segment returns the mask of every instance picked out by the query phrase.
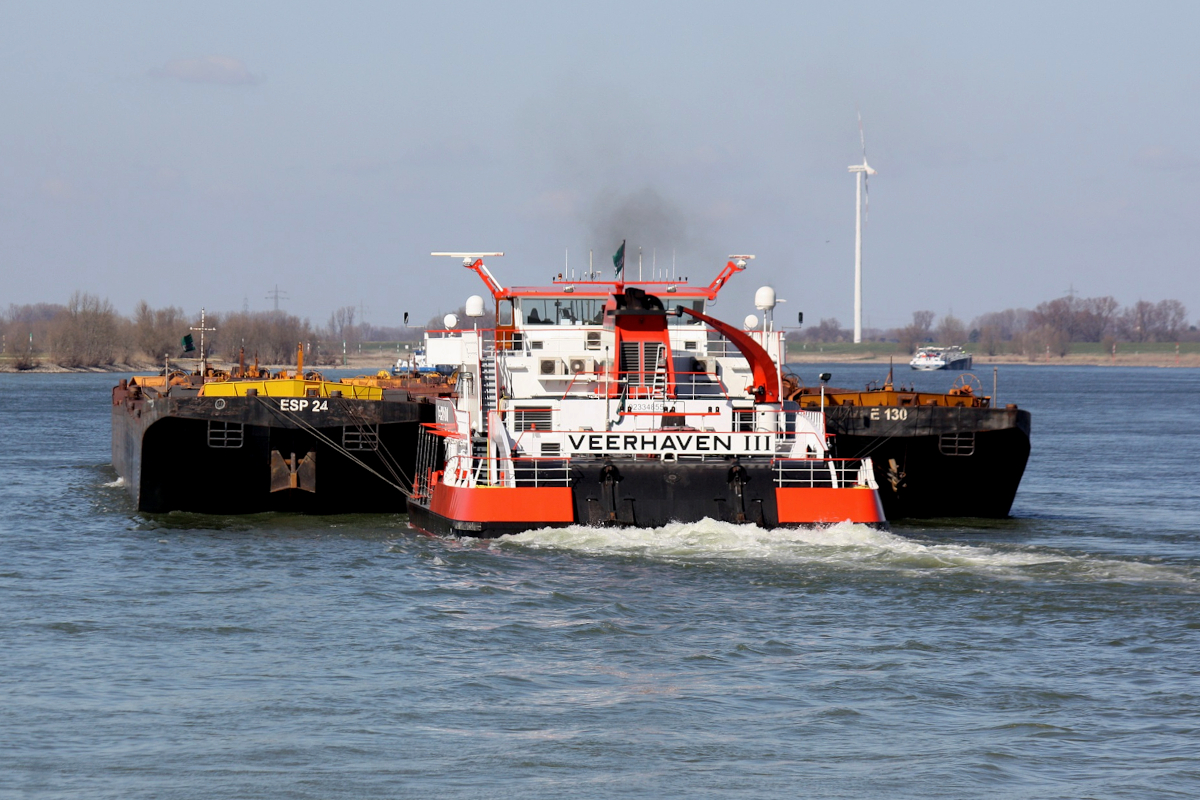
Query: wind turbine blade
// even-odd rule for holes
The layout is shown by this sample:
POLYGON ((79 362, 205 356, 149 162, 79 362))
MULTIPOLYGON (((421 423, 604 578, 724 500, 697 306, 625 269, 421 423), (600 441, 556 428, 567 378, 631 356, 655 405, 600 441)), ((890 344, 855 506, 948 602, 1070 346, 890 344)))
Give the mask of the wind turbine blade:
POLYGON ((865 172, 863 173, 864 189, 864 215, 863 220, 865 226, 869 218, 869 179, 868 177, 869 173, 865 172))
POLYGON ((861 113, 858 109, 858 123, 860 134, 860 141, 862 149, 864 166, 866 163, 866 157, 865 138, 861 113))

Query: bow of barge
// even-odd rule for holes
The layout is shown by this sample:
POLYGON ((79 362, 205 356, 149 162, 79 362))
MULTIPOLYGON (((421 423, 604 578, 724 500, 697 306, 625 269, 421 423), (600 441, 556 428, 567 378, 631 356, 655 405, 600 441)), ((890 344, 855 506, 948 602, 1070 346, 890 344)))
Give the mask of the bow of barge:
POLYGON ((822 407, 835 452, 844 457, 871 457, 885 512, 889 519, 953 517, 1005 518, 1009 515, 1031 451, 1031 413, 1013 404, 994 408, 991 396, 984 395, 975 376, 961 376, 948 392, 919 392, 893 386, 890 373, 882 386, 869 386, 862 391, 825 388, 822 401, 819 389, 791 387, 787 394, 809 410, 822 407))
POLYGON ((432 406, 421 395, 439 392, 437 388, 404 387, 401 380, 364 379, 348 382, 330 381, 301 369, 291 375, 235 377, 207 368, 204 375, 180 372, 123 379, 112 391, 112 460, 139 512, 189 511, 203 513, 236 514, 272 511, 319 513, 392 512, 402 509, 411 485, 419 423, 432 419, 432 406))

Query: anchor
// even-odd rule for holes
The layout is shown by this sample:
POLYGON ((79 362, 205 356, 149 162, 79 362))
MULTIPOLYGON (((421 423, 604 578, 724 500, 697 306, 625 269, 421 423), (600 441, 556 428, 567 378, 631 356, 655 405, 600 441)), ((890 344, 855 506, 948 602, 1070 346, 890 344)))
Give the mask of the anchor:
POLYGON ((900 489, 906 487, 906 472, 902 471, 894 458, 888 458, 889 468, 887 474, 887 478, 892 490, 893 494, 899 495, 900 489))
POLYGON ((284 458, 280 452, 276 450, 271 452, 271 474, 270 493, 291 489, 297 489, 312 493, 316 493, 315 476, 315 451, 311 451, 297 461, 296 453, 292 452, 289 458, 284 458))

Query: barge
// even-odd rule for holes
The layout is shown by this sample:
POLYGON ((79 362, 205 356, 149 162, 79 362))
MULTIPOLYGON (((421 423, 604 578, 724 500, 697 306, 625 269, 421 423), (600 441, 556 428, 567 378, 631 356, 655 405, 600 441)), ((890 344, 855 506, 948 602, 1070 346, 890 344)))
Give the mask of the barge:
POLYGON ((295 372, 266 373, 242 369, 232 375, 206 367, 193 374, 181 371, 123 379, 112 391, 112 461, 138 511, 157 513, 173 511, 226 514, 280 511, 323 513, 393 512, 402 509, 411 486, 419 424, 432 419, 433 407, 425 396, 449 392, 449 387, 405 386, 402 380, 365 378, 330 381, 315 372, 304 373, 301 356, 295 372))
POLYGON ((822 402, 819 389, 789 387, 788 395, 808 409, 822 408, 834 450, 840 457, 871 457, 883 507, 888 519, 955 517, 1003 518, 1008 517, 1031 451, 1031 413, 1012 404, 996 408, 973 376, 961 376, 947 392, 920 392, 893 385, 890 372, 883 385, 869 385, 863 390, 824 388, 822 402))

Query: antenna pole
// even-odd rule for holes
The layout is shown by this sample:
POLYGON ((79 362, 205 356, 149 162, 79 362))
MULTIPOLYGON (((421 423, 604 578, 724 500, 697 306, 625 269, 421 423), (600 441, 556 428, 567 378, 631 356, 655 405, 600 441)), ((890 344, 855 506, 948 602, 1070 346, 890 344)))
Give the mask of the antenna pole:
POLYGON ((210 331, 215 332, 216 328, 206 327, 206 313, 204 308, 202 308, 200 327, 190 327, 190 330, 200 332, 200 350, 201 354, 200 358, 201 364, 201 368, 200 372, 202 380, 207 371, 207 362, 205 344, 205 332, 210 331))

